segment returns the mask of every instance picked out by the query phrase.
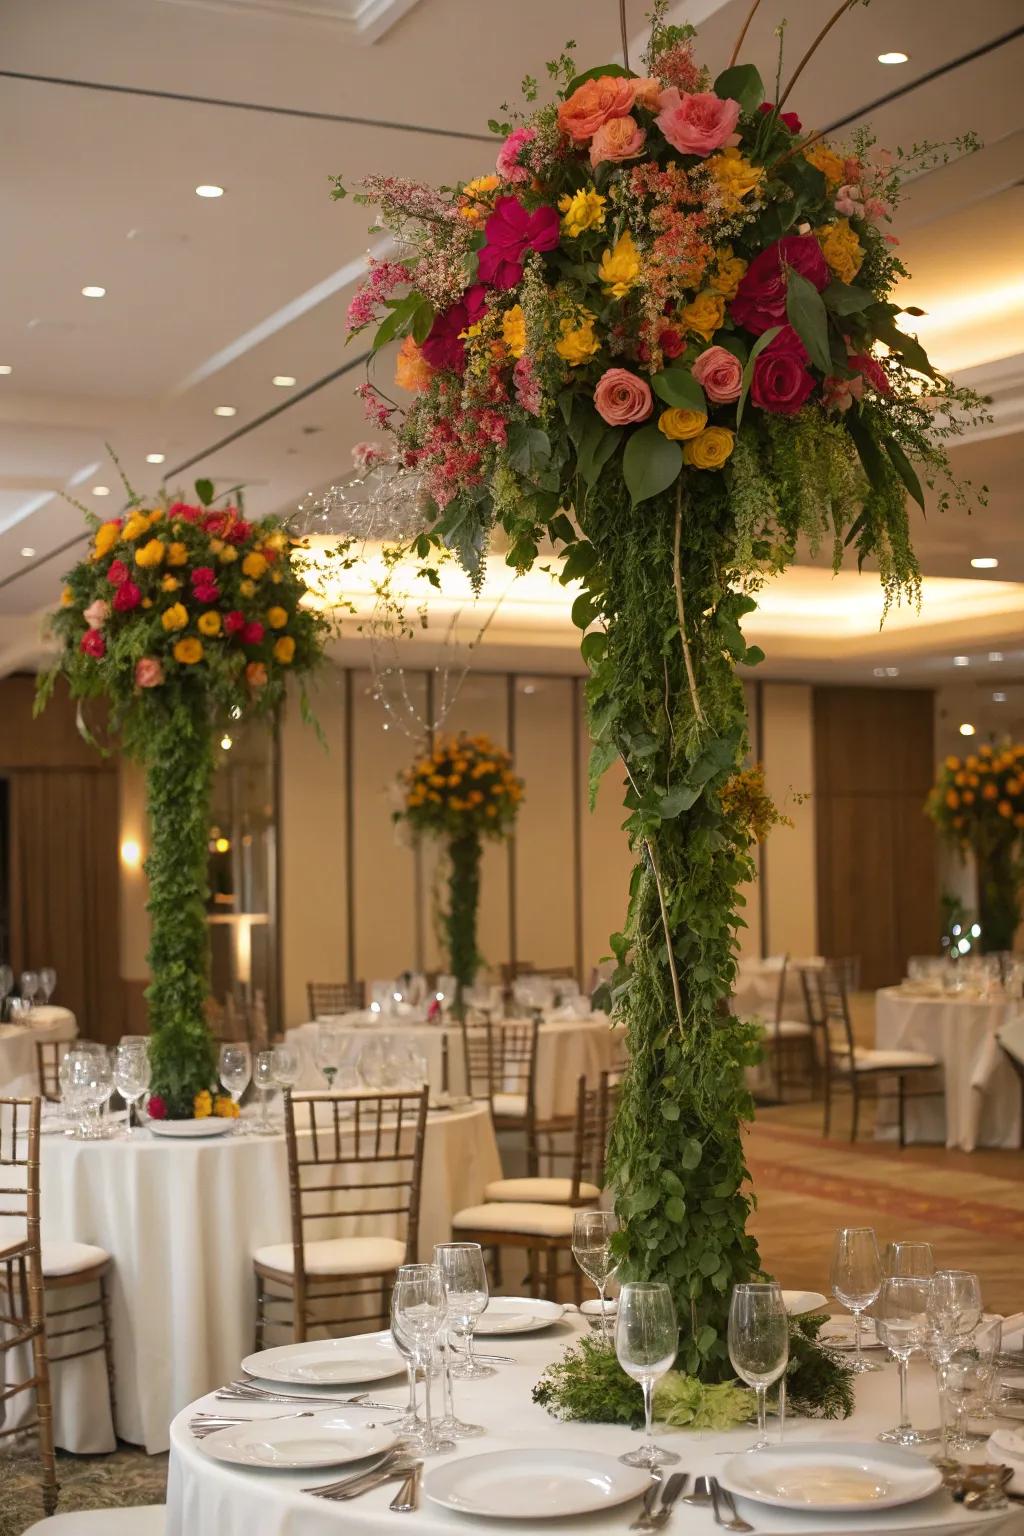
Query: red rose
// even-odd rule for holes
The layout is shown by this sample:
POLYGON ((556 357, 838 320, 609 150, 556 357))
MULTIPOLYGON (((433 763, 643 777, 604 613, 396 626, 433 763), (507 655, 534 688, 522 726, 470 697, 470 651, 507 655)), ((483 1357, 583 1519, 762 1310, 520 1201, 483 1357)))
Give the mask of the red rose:
POLYGON ((214 584, 216 580, 216 574, 213 568, 204 566, 193 569, 190 579, 194 587, 203 586, 209 586, 214 584))
POLYGON ((80 643, 80 650, 85 654, 95 659, 100 659, 105 655, 106 647, 104 636, 99 629, 88 629, 82 637, 80 643))
POLYGON ((891 386, 885 371, 874 357, 864 354, 853 354, 848 359, 848 366, 861 374, 872 389, 881 394, 886 395, 891 394, 891 386))
MULTIPOLYGON (((799 134, 802 130, 802 121, 795 112, 781 112, 778 120, 794 134, 799 134)), ((774 103, 763 102, 758 109, 759 113, 766 115, 774 110, 774 103)))
POLYGON ((773 341, 763 350, 755 361, 751 389, 751 400, 757 406, 773 414, 793 415, 799 411, 815 387, 815 380, 806 367, 807 352, 793 328, 787 324, 773 341))
POLYGON ((193 593, 195 600, 205 606, 209 606, 217 602, 220 596, 219 588, 215 585, 202 584, 194 586, 193 593))
POLYGON ((226 614, 223 621, 223 629, 226 635, 232 635, 244 630, 246 622, 243 614, 240 611, 234 610, 226 614))
POLYGON ((684 349, 684 340, 678 331, 670 328, 662 331, 659 337, 659 343, 664 356, 671 359, 678 357, 684 349))
POLYGON ((829 283, 830 273, 817 240, 812 236, 785 236, 754 259, 740 282, 736 296, 730 307, 732 318, 747 331, 758 335, 786 320, 787 268, 793 268, 809 281, 820 293, 829 283))
POLYGON ((238 517, 226 531, 225 538, 233 544, 238 545, 242 544, 248 540, 252 534, 252 525, 243 518, 238 517))
POLYGON ((208 512, 202 519, 202 527, 214 537, 223 535, 230 519, 230 515, 225 511, 208 512))
POLYGON ((159 1094, 151 1094, 148 1099, 147 1108, 147 1113, 150 1119, 162 1120, 167 1118, 167 1109, 165 1101, 159 1094))
POLYGON ((138 586, 130 580, 125 580, 118 587, 112 602, 113 609, 117 612, 128 612, 136 608, 141 600, 141 592, 138 586))
POLYGON ((260 645, 264 637, 264 625, 258 621, 245 622, 241 637, 244 644, 248 646, 260 645))
POLYGON ((115 586, 119 586, 129 578, 129 570, 126 564, 120 559, 115 559, 108 568, 107 577, 108 582, 115 586))
POLYGON ((202 515, 200 507, 178 501, 171 504, 167 513, 169 519, 178 518, 190 522, 197 522, 202 515))

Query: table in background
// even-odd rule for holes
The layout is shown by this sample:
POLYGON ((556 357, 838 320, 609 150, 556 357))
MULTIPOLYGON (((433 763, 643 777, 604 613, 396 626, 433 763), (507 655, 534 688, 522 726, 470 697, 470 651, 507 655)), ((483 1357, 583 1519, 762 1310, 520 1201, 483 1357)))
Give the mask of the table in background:
POLYGON ((30 1024, 0 1024, 0 1096, 34 1096, 38 1091, 36 1042, 56 1042, 73 1040, 77 1035, 77 1022, 72 1010, 54 1005, 46 1005, 33 1009, 30 1024))
MULTIPOLYGON (((394 1532, 398 1522, 387 1506, 398 1485, 394 1482, 341 1506, 301 1493, 302 1488, 340 1474, 250 1472, 213 1461, 189 1432, 188 1420, 194 1410, 222 1407, 211 1398, 184 1411, 171 1427, 166 1536, 336 1536, 339 1530, 394 1532)), ((502 1450, 564 1447, 616 1455, 639 1444, 638 1434, 621 1425, 560 1423, 530 1399, 542 1369, 582 1332, 582 1319, 570 1313, 562 1322, 540 1334, 501 1338, 501 1351, 515 1357, 516 1365, 501 1365, 497 1376, 480 1382, 457 1381, 456 1408, 461 1417, 485 1425, 487 1436, 457 1442, 455 1458, 502 1450)), ((792 1419, 786 1425, 786 1441, 869 1441, 896 1420, 898 1388, 894 1366, 858 1378, 855 1413, 849 1420, 835 1422, 792 1419)), ((1020 1516, 979 1518, 941 1493, 890 1514, 905 1521, 903 1536, 954 1530, 1010 1535, 1020 1516)), ((657 1440, 680 1454, 680 1470, 715 1474, 722 1464, 718 1451, 748 1449, 755 1432, 750 1425, 722 1433, 673 1430, 658 1425, 657 1440)), ((812 1536, 877 1529, 878 1517, 860 1520, 799 1514, 745 1502, 741 1509, 764 1536, 783 1531, 812 1536)), ((529 1520, 530 1536, 564 1536, 575 1531, 624 1533, 638 1509, 635 1502, 576 1520, 529 1520)), ((413 1519, 418 1532, 498 1531, 509 1522, 473 1519, 424 1501, 413 1519)), ((916 1424, 935 1423, 937 1408, 934 1373, 924 1364, 911 1364, 910 1407, 916 1424)), ((671 1527, 692 1536, 710 1536, 715 1529, 711 1510, 680 1506, 671 1527)), ((375 1385, 373 1396, 404 1406, 404 1377, 375 1385)), ((425 1470, 452 1463, 453 1456, 428 1459, 425 1470)))
MULTIPOLYGON (((767 1021, 774 1021, 777 1004, 779 978, 783 957, 777 956, 760 959, 752 958, 739 960, 730 1011, 738 1018, 748 1019, 758 1016, 767 1021)), ((806 1010, 799 972, 801 968, 821 968, 821 957, 791 957, 788 962, 785 986, 783 1018, 806 1022, 806 1010)))
MULTIPOLYGON (((1015 1071, 1003 1055, 994 1035, 1005 1021, 1024 1006, 1019 999, 968 997, 964 995, 928 995, 899 986, 881 989, 876 993, 875 1044, 880 1049, 910 1049, 929 1053, 941 1063, 946 1098, 927 1098, 916 1104, 908 1091, 906 1107, 906 1140, 937 1142, 969 1152, 978 1146, 1016 1148, 1021 1144, 1021 1087, 1015 1071)), ((876 1135, 895 1134, 895 1102, 879 1105, 876 1135)))
MULTIPOLYGON (((113 1257, 111 1288, 117 1391, 117 1428, 121 1437, 156 1453, 167 1449, 169 1422, 186 1402, 231 1378, 254 1345, 253 1249, 291 1239, 289 1188, 283 1135, 169 1140, 146 1134, 129 1139, 89 1142, 48 1135, 41 1143, 42 1240, 74 1240, 102 1245, 113 1257)), ((484 1186, 501 1172, 492 1124, 485 1106, 473 1105, 461 1110, 429 1114, 426 1131, 419 1236, 419 1258, 429 1258, 435 1242, 449 1239, 453 1212, 482 1200, 484 1186)), ((101 1355, 61 1365, 56 1395, 57 1444, 79 1452, 114 1449, 107 1418, 98 1408, 108 1395, 101 1355)), ((367 1229, 387 1236, 388 1221, 375 1217, 367 1229)))

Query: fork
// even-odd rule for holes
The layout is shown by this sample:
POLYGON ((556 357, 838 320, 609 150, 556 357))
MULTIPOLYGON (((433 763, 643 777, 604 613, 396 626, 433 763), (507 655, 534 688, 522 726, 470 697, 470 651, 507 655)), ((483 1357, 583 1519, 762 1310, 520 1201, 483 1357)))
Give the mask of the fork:
POLYGON ((738 1515, 731 1493, 721 1487, 717 1479, 712 1476, 707 1479, 715 1521, 720 1527, 735 1533, 750 1533, 755 1528, 738 1515), (726 1519, 722 1518, 721 1507, 725 1507, 726 1519))
POLYGON ((189 1428, 194 1438, 201 1439, 219 1430, 256 1422, 268 1423, 312 1417, 314 1412, 310 1411, 281 1415, 257 1421, 247 1417, 201 1413, 195 1414, 189 1422, 189 1428))
POLYGON ((360 1471, 324 1484, 310 1486, 303 1489, 306 1493, 327 1496, 360 1483, 382 1471, 394 1472, 401 1466, 403 1476, 408 1472, 412 1453, 406 1445, 398 1444, 381 1454, 360 1471))
POLYGON ((412 1512, 417 1509, 419 1501, 419 1493, 423 1467, 423 1462, 420 1460, 413 1463, 404 1483, 389 1505, 390 1510, 394 1512, 412 1512))
POLYGON ((352 1397, 325 1397, 275 1392, 245 1382, 233 1381, 226 1387, 220 1389, 214 1394, 217 1400, 232 1401, 252 1401, 294 1404, 313 1404, 337 1408, 343 1406, 359 1406, 376 1409, 397 1409, 400 1405, 392 1403, 387 1404, 370 1398, 366 1392, 352 1397))

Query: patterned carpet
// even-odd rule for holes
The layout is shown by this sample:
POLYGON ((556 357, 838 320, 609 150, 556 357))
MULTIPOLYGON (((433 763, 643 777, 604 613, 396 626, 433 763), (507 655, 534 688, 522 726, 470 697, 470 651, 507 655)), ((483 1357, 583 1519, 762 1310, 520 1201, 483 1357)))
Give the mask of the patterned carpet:
MULTIPOLYGON (((73 1456, 58 1452, 59 1512, 163 1503, 166 1491, 167 1455, 150 1457, 141 1450, 123 1445, 117 1452, 106 1456, 73 1456)), ((43 1517, 39 1465, 34 1442, 26 1440, 22 1446, 0 1450, 0 1536, 19 1536, 43 1517)))

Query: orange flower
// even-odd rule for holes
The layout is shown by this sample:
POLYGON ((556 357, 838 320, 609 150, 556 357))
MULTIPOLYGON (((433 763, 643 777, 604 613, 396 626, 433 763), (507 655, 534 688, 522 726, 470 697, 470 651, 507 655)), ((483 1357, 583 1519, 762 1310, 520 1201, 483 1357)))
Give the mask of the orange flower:
POLYGON ((187 636, 178 640, 175 644, 173 650, 174 659, 184 665, 194 665, 201 661, 203 656, 203 647, 201 642, 197 637, 187 636))
POLYGON ((253 661, 246 666, 246 681, 251 689, 256 690, 263 688, 267 682, 267 669, 263 662, 253 661))
POLYGON ((1010 801, 1004 799, 999 801, 997 807, 998 814, 1006 819, 1010 819, 1013 815, 1013 807, 1010 801))
POLYGON ((397 387, 413 392, 422 391, 429 386, 434 371, 422 354, 412 335, 408 335, 404 340, 397 356, 394 380, 397 387))

